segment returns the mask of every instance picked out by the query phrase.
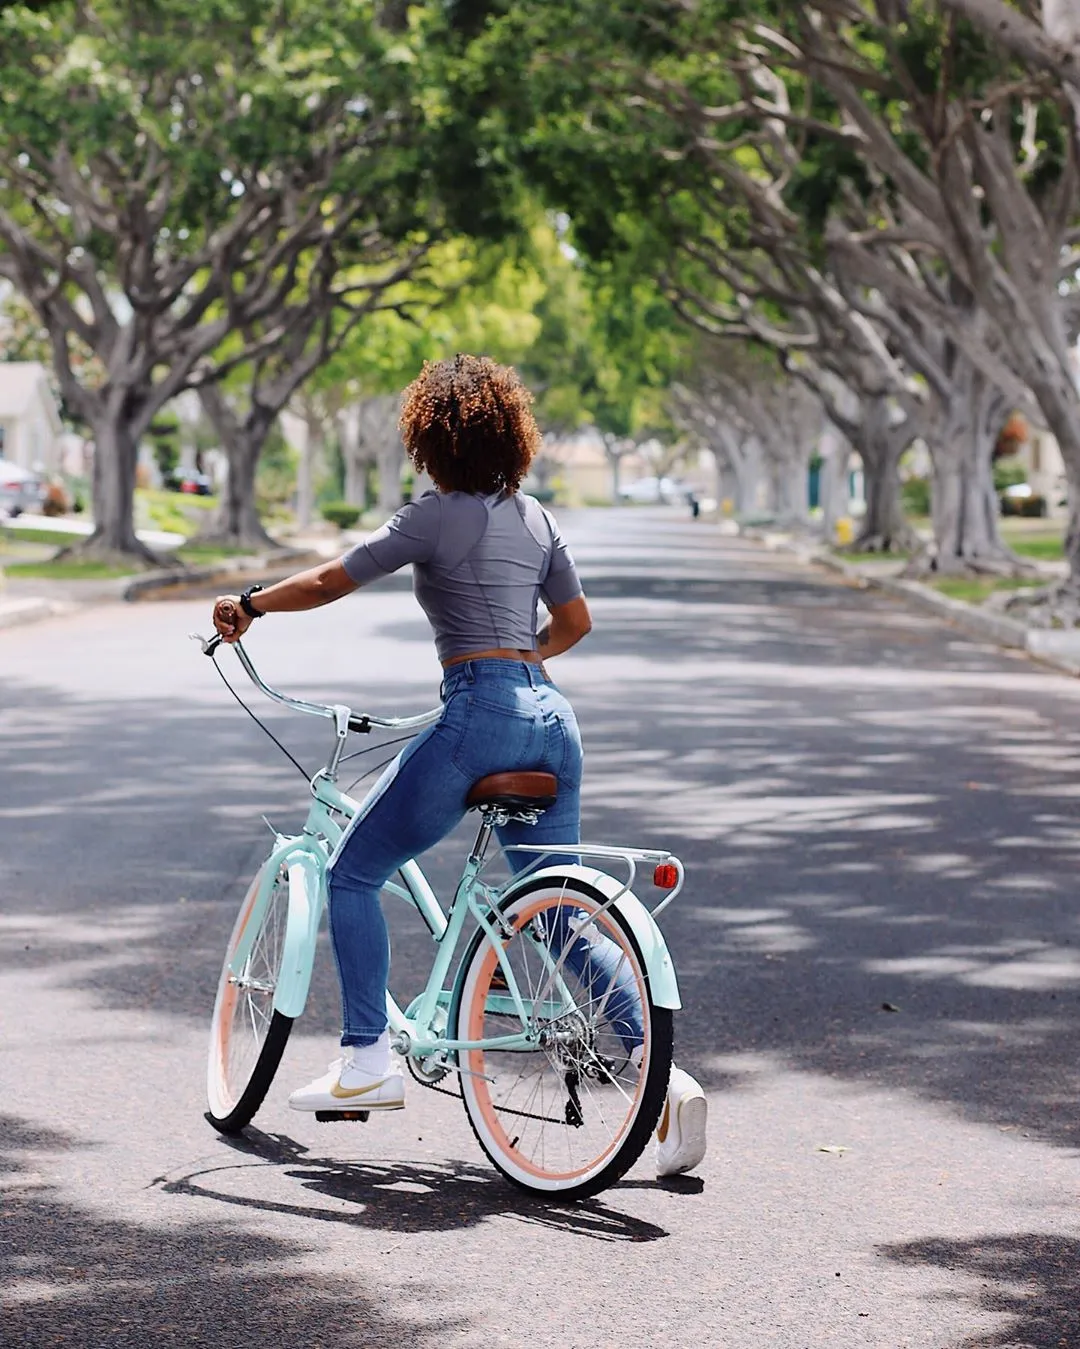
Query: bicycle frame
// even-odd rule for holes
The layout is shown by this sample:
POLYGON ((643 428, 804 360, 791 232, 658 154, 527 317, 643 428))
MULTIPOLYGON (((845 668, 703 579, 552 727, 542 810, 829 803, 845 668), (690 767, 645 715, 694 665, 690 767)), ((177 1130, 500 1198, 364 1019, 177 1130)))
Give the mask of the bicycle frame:
MULTIPOLYGON (((499 905, 515 887, 548 874, 540 865, 545 857, 589 856, 626 862, 630 875, 625 884, 590 868, 561 866, 558 875, 580 870, 605 897, 599 913, 617 904, 637 936, 659 1006, 680 1006, 671 960, 654 918, 682 889, 683 864, 669 852, 581 844, 520 846, 514 850, 535 855, 537 861, 499 886, 489 886, 480 879, 494 825, 494 815, 485 813, 448 912, 444 911, 417 862, 409 860, 385 889, 414 905, 438 947, 425 987, 404 1012, 388 991, 387 1016, 396 1050, 421 1060, 483 1049, 534 1050, 540 1035, 536 1020, 539 1009, 548 1022, 572 1002, 560 975, 569 946, 557 955, 541 941, 536 946, 549 975, 537 999, 523 998, 511 966, 504 956, 501 938, 506 934, 499 905), (495 951, 507 985, 506 993, 490 999, 491 1010, 517 1013, 523 1027, 519 1033, 476 1040, 447 1038, 436 1029, 437 1014, 450 1008, 455 990, 446 983, 466 923, 471 916, 495 951), (678 882, 651 914, 631 891, 638 861, 675 864, 678 882)), ((295 1019, 303 1012, 311 979, 319 925, 328 901, 327 866, 361 804, 337 787, 336 778, 349 730, 422 728, 438 719, 441 708, 410 718, 357 717, 347 706, 310 704, 278 693, 263 682, 239 641, 233 648, 252 681, 275 702, 335 721, 335 742, 327 764, 310 780, 312 799, 302 832, 293 836, 278 835, 261 871, 250 918, 234 950, 229 968, 239 979, 256 940, 262 914, 282 869, 288 873, 289 901, 285 944, 273 1006, 282 1015, 295 1019)), ((212 655, 219 643, 198 638, 206 654, 212 655)))

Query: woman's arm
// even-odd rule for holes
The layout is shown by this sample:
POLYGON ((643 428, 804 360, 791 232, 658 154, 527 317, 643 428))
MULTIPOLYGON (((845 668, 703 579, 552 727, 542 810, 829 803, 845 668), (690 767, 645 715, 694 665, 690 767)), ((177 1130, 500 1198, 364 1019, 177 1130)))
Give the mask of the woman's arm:
POLYGON ((582 594, 573 599, 551 607, 549 620, 537 635, 539 650, 543 660, 561 654, 575 645, 592 630, 592 621, 587 602, 582 594))
MULTIPOLYGON (((341 560, 337 559, 298 573, 258 592, 251 602, 264 613, 305 611, 331 603, 358 588, 358 583, 347 574, 341 560)), ((226 642, 234 642, 245 632, 254 620, 242 610, 239 596, 223 596, 216 601, 213 616, 215 627, 226 642)))

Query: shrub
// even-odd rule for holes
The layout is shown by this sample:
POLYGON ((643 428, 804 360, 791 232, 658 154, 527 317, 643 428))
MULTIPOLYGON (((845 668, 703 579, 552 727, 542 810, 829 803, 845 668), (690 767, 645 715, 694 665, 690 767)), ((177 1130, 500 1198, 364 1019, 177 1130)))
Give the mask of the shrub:
POLYGON ((1025 497, 1019 497, 1004 495, 1000 498, 1002 515, 1036 518, 1045 518, 1048 512, 1047 503, 1045 497, 1039 494, 1033 494, 1025 497))
POLYGON ((903 482, 901 486, 901 497, 903 509, 907 515, 926 516, 930 514, 930 498, 931 490, 930 479, 923 477, 913 477, 903 482))
POLYGON ((1030 430, 1024 417, 1018 413, 1013 412, 1002 427, 995 449, 995 457, 1002 456, 1008 457, 1016 454, 1019 448, 1030 439, 1030 430))
POLYGON ((1027 472, 1024 466, 1016 457, 1007 456, 994 461, 993 466, 993 479, 995 491, 999 493, 1004 492, 1007 488, 1025 483, 1027 479, 1027 472))
POLYGON ((60 484, 52 482, 47 485, 44 500, 40 511, 43 515, 49 517, 58 517, 67 514, 70 505, 66 491, 60 484))
POLYGON ((322 504, 321 511, 323 518, 343 529, 353 528, 361 516, 361 508, 342 501, 333 501, 322 504))

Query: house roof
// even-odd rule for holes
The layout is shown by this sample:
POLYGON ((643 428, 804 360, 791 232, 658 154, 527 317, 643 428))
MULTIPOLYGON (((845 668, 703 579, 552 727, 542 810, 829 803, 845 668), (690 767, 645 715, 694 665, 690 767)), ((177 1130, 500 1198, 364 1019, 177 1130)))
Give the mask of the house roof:
POLYGON ((59 426, 59 416, 48 380, 48 374, 44 365, 39 362, 0 362, 0 417, 18 418, 27 411, 35 397, 41 397, 49 410, 52 420, 59 426))

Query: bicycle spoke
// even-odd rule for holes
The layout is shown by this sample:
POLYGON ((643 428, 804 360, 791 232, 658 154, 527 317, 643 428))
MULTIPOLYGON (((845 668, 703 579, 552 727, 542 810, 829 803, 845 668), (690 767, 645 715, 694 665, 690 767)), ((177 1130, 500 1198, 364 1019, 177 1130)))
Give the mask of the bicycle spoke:
POLYGON ((465 1088, 468 1100, 478 1098, 489 1112, 495 1145, 519 1160, 529 1175, 577 1175, 616 1153, 640 1107, 642 1072, 630 1059, 631 1048, 647 1030, 638 1029, 634 1008, 643 1005, 646 996, 640 968, 617 923, 563 891, 531 910, 523 905, 512 936, 500 944, 498 958, 485 966, 475 993, 475 1015, 469 1038, 484 1039, 512 1033, 521 1023, 517 1014, 489 1009, 488 1000, 497 996, 506 1007, 504 983, 518 989, 532 1030, 541 1038, 535 1050, 478 1050, 476 1059, 494 1082, 473 1081, 465 1088))
MULTIPOLYGON (((212 1104, 218 1116, 228 1114, 245 1090, 257 1065, 273 1021, 273 1000, 283 951, 287 919, 288 895, 287 880, 283 872, 275 880, 261 913, 252 914, 246 922, 259 924, 242 967, 231 976, 226 968, 223 978, 233 995, 225 1001, 218 1030, 220 1054, 212 1104)), ((246 928, 242 926, 234 939, 240 941, 246 928)))

